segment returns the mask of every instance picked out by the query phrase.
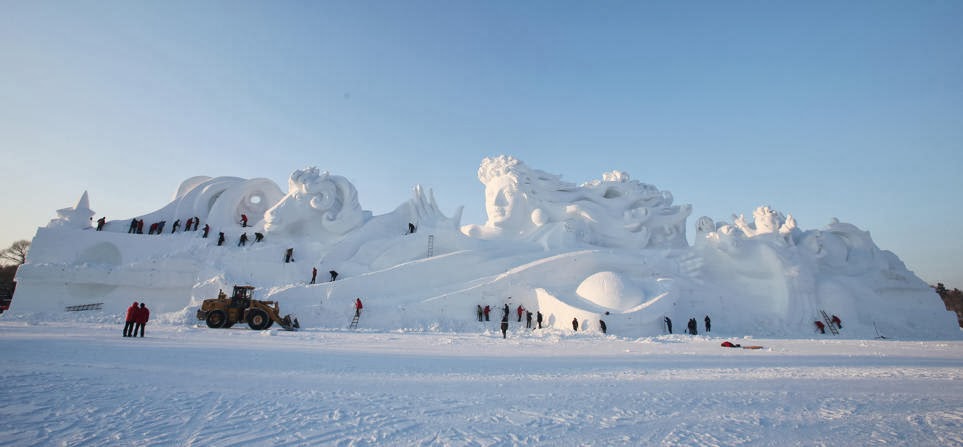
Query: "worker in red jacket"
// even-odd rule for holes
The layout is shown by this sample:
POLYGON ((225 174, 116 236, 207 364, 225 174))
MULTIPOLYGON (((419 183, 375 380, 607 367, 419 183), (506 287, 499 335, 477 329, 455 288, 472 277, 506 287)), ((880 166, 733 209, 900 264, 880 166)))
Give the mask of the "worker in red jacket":
POLYGON ((135 323, 136 323, 134 331, 132 335, 136 337, 137 332, 140 331, 140 337, 144 337, 144 328, 149 319, 150 314, 149 310, 144 303, 140 303, 140 307, 136 310, 135 317, 135 323))
POLYGON ((817 320, 817 321, 814 322, 817 328, 821 334, 825 334, 825 326, 822 322, 817 320))
POLYGON ((125 325, 123 331, 123 337, 131 337, 135 323, 136 317, 138 310, 138 302, 134 301, 132 305, 128 307, 126 314, 125 321, 125 325))
POLYGON ((362 302, 361 302, 360 298, 356 298, 355 306, 356 312, 356 316, 360 316, 360 314, 363 308, 362 302))

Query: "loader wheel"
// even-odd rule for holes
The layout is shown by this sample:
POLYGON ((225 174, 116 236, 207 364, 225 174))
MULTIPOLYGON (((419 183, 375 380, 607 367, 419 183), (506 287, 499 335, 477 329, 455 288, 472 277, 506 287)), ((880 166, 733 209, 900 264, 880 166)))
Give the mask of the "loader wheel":
POLYGON ((266 329, 271 321, 265 311, 259 309, 255 309, 250 311, 248 318, 248 323, 249 327, 253 330, 262 330, 266 329))
POLYGON ((266 326, 265 325, 264 329, 269 329, 274 323, 274 321, 272 319, 268 318, 266 326))
POLYGON ((220 310, 214 310, 209 313, 206 319, 206 323, 209 328, 221 328, 225 326, 226 316, 224 312, 220 310))

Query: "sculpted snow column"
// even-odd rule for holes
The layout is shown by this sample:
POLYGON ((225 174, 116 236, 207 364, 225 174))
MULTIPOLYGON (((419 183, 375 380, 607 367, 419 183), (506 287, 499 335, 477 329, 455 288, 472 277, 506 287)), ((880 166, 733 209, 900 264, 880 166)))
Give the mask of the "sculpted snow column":
POLYGON ((265 232, 298 237, 310 237, 317 240, 326 241, 334 240, 359 227, 364 223, 364 213, 359 203, 355 187, 344 177, 322 172, 316 166, 292 172, 288 182, 289 192, 283 199, 265 213, 265 232))

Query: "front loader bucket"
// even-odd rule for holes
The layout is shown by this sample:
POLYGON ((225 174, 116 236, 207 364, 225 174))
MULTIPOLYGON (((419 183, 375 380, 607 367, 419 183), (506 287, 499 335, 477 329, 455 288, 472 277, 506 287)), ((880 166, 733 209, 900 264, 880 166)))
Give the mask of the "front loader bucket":
POLYGON ((290 331, 294 331, 300 328, 297 318, 292 318, 289 314, 288 316, 283 317, 280 323, 283 329, 290 331))

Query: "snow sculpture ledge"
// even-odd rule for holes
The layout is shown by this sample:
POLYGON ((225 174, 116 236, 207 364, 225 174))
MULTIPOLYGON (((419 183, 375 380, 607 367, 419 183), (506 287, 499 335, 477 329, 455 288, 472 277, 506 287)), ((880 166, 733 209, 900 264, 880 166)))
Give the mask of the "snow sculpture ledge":
POLYGON ((678 248, 687 246, 685 231, 686 220, 691 211, 691 205, 672 206, 673 196, 667 191, 660 191, 654 186, 630 180, 627 173, 616 171, 604 174, 602 180, 597 180, 578 186, 562 181, 559 176, 527 167, 524 163, 512 157, 502 156, 484 159, 478 171, 478 178, 485 186, 487 221, 483 226, 471 225, 462 228, 466 235, 483 239, 519 239, 539 242, 546 248, 566 246, 575 241, 605 247, 645 248, 678 248))
POLYGON ((359 203, 355 187, 344 176, 330 175, 327 171, 321 172, 316 166, 292 172, 288 182, 290 192, 265 214, 265 231, 272 234, 294 237, 309 237, 323 242, 335 240, 362 225, 365 220, 365 215, 359 203))

